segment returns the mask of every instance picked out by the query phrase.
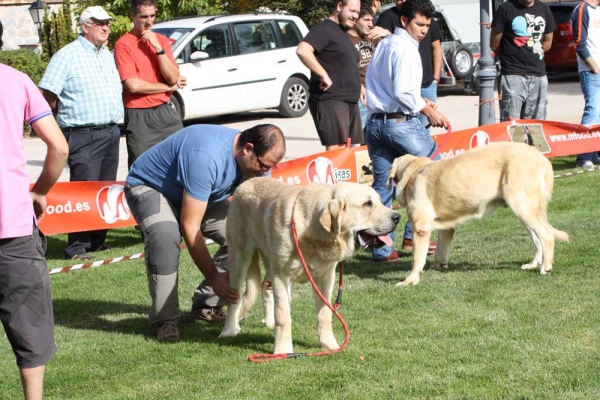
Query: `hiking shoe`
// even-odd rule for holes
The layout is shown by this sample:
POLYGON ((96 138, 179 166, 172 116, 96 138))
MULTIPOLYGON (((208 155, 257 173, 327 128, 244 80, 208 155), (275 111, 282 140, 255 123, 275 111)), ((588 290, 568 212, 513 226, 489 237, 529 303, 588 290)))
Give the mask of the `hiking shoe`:
POLYGON ((157 334, 157 341, 162 342, 176 342, 180 340, 180 333, 177 324, 167 323, 162 324, 158 327, 157 334))
POLYGON ((192 308, 190 316, 191 316, 191 319, 201 321, 199 320, 210 322, 212 323, 225 321, 227 314, 224 306, 219 307, 212 307, 196 308, 192 308))
POLYGON ((95 257, 87 253, 80 253, 82 254, 77 254, 69 258, 71 260, 76 260, 87 261, 94 260, 95 257))
POLYGON ((584 160, 586 161, 580 161, 576 163, 576 167, 581 168, 594 168, 594 164, 593 162, 589 160, 584 160))
POLYGON ((405 252, 397 250, 394 250, 388 257, 381 259, 374 259, 375 262, 379 262, 381 263, 386 262, 395 261, 401 258, 409 256, 409 254, 405 252))

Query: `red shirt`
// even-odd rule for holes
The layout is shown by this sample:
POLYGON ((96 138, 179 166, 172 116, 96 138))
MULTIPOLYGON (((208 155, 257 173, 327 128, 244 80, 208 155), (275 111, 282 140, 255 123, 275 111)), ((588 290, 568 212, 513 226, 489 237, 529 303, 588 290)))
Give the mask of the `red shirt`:
MULTIPOLYGON (((159 82, 167 84, 160 70, 158 56, 154 47, 148 43, 143 41, 131 32, 128 32, 116 42, 114 52, 116 65, 122 82, 132 78, 139 78, 151 82, 159 82)), ((169 101, 171 96, 171 92, 167 92, 152 94, 136 94, 130 93, 124 86, 123 95, 124 108, 150 108, 158 106, 169 101)), ((169 39, 162 35, 156 34, 160 43, 166 54, 175 65, 175 62, 169 39)))

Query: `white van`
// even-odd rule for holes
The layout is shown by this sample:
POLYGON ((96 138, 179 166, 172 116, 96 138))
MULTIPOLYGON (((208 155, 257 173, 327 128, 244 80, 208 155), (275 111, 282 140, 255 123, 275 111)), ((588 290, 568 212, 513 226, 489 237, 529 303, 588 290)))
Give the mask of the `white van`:
POLYGON ((245 15, 225 15, 184 18, 155 24, 152 30, 165 36, 171 40, 174 56, 182 75, 187 78, 187 86, 173 93, 172 101, 184 120, 234 113, 266 108, 277 108, 283 117, 299 117, 305 114, 308 108, 308 85, 310 72, 300 61, 296 54, 297 46, 309 30, 299 17, 275 14, 250 14, 245 15))

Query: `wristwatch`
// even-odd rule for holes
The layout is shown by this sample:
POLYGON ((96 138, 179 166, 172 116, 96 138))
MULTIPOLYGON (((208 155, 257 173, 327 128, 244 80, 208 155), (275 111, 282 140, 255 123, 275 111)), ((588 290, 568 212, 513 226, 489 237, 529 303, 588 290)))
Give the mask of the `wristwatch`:
POLYGON ((439 84, 439 78, 433 78, 433 82, 434 81, 437 83, 435 84, 439 84))
POLYGON ((163 49, 160 49, 162 50, 156 52, 156 55, 161 55, 166 54, 165 51, 164 47, 163 49))

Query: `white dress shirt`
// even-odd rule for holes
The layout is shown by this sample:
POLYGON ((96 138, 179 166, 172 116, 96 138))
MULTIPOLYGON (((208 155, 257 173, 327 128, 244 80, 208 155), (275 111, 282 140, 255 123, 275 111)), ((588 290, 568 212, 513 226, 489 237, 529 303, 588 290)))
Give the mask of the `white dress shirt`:
POLYGON ((418 49, 419 43, 409 35, 405 29, 397 28, 394 33, 381 41, 377 47, 368 67, 366 78, 367 106, 369 114, 378 113, 394 113, 399 112, 416 117, 426 105, 425 101, 421 96, 421 86, 423 70, 420 55, 418 49))

